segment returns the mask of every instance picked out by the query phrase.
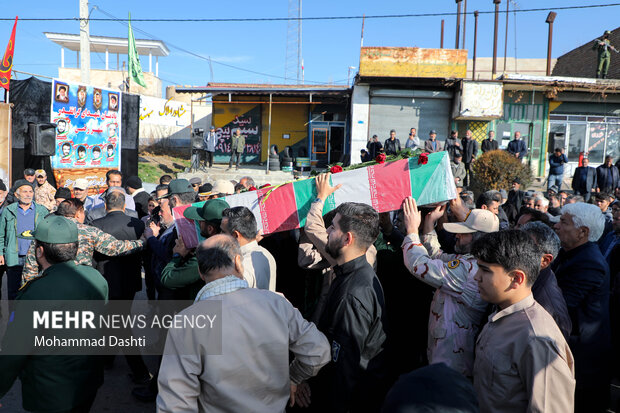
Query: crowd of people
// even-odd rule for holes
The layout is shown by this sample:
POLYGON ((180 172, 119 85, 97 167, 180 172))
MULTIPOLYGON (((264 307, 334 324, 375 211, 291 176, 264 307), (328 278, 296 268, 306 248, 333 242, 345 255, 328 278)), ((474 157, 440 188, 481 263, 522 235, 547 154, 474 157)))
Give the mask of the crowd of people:
MULTIPOLYGON (((201 314, 213 299, 222 303, 222 355, 209 355, 204 344, 213 338, 209 329, 170 330, 158 368, 151 372, 140 355, 124 355, 135 386, 131 394, 145 402, 156 401, 158 411, 333 411, 388 412, 419 411, 498 412, 502 411, 603 412, 610 406, 610 381, 620 373, 620 330, 615 323, 620 316, 620 204, 615 198, 619 181, 606 185, 609 174, 587 171, 572 183, 603 185, 580 192, 562 190, 555 178, 547 193, 522 190, 517 177, 507 189, 475 195, 467 189, 478 147, 469 130, 461 141, 455 131, 445 142, 438 142, 435 131, 422 143, 413 128, 404 147, 449 152, 459 196, 445 204, 419 207, 413 198, 404 199, 400 210, 381 214, 366 204, 347 202, 324 214, 327 198, 342 188, 330 185, 330 174, 319 174, 315 182, 316 198, 308 208, 304 228, 262 236, 254 213, 244 206, 230 207, 225 197, 258 188, 249 175, 236 182, 221 180, 210 183, 162 176, 154 191, 147 193, 139 177, 111 170, 106 174, 107 189, 99 194, 83 179, 75 180, 72 190, 50 186, 44 171, 28 171, 9 188, 0 182, 0 271, 7 274, 9 300, 109 299, 131 301, 144 287, 148 300, 193 300, 182 314, 201 314), (183 216, 196 222, 202 240, 195 249, 187 247, 177 232, 172 208, 204 202, 184 209, 183 216)), ((89 411, 114 357, 70 356, 1 356, 0 361, 0 396, 7 393, 18 376, 22 382, 25 409, 36 411, 89 411)), ((398 152, 402 147, 394 131, 383 146, 375 135, 367 147, 369 155, 398 152)), ((521 159, 525 150, 517 134, 507 149, 521 159)), ((481 146, 483 151, 498 149, 492 131, 481 146)))

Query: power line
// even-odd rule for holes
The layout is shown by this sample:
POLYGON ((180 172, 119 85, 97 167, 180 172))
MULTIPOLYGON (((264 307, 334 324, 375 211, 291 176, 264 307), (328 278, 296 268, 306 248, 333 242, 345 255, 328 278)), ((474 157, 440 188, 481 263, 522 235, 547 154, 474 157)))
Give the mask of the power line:
MULTIPOLYGON (((445 12, 441 13, 394 14, 384 15, 377 15, 329 16, 305 17, 290 18, 286 17, 246 18, 141 18, 133 18, 132 21, 137 22, 234 22, 266 22, 295 20, 304 21, 334 20, 377 19, 407 18, 420 17, 442 17, 457 16, 456 12, 445 12)), ((620 3, 588 5, 523 9, 517 10, 518 13, 524 13, 557 10, 569 10, 601 8, 620 6, 620 3)), ((78 17, 66 17, 62 18, 20 18, 19 21, 77 21, 82 20, 78 17)), ((105 18, 90 18, 84 20, 97 21, 116 21, 127 22, 129 19, 105 18)), ((479 11, 479 14, 495 14, 494 10, 487 11, 479 11)), ((15 18, 0 18, 0 21, 13 21, 15 18)), ((500 15, 507 12, 499 10, 500 15)), ((465 14, 473 15, 475 12, 469 12, 465 14)))
MULTIPOLYGON (((225 63, 212 59, 208 56, 204 56, 168 42, 166 42, 167 45, 182 52, 203 60, 226 67, 250 73, 268 77, 270 78, 287 79, 286 77, 256 71, 225 63)), ((119 19, 97 6, 97 10, 109 17, 108 21, 115 21, 126 26, 127 24, 127 19, 119 19)), ((138 28, 132 27, 134 31, 139 32, 152 39, 159 40, 159 38, 145 31, 138 28)), ((322 84, 330 84, 325 82, 311 81, 305 81, 309 83, 324 85, 322 84)), ((132 19, 132 21, 136 21, 136 19, 132 19)))

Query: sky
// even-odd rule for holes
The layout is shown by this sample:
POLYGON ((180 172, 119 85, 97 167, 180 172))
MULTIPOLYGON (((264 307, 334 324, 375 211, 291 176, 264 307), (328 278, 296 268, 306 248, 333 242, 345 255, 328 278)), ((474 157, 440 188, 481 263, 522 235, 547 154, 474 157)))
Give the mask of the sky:
MULTIPOLYGON (((287 30, 287 21, 247 22, 137 22, 132 23, 135 38, 155 38, 166 43, 171 55, 159 59, 159 75, 165 85, 205 85, 209 82, 252 83, 284 83, 287 30), (209 67, 208 56, 213 61, 213 78, 209 67), (236 66, 241 69, 228 67, 223 64, 236 66)), ((302 21, 302 53, 305 69, 305 83, 325 83, 346 84, 350 70, 352 78, 359 65, 362 19, 302 21)), ((149 18, 226 18, 230 19, 288 17, 289 0, 249 1, 178 0, 174 1, 90 0, 91 18, 126 17, 130 11, 132 19, 149 18)), ((454 47, 456 16, 446 16, 366 19, 364 26, 364 46, 399 46, 439 48, 441 19, 445 19, 445 47, 454 47)), ((18 21, 13 69, 56 78, 60 64, 60 47, 46 38, 42 32, 79 33, 79 23, 75 21, 18 21)), ((370 1, 366 0, 312 0, 302 4, 302 17, 391 15, 456 12, 455 0, 370 1)), ((620 9, 619 5, 612 7, 566 10, 556 10, 558 15, 555 21, 552 56, 557 57, 617 27, 620 9)), ((548 25, 544 22, 549 11, 517 13, 516 18, 511 10, 509 17, 508 40, 508 56, 522 58, 546 58, 548 25)), ((29 0, 5 2, 1 18, 15 18, 79 17, 79 0, 29 0)), ((517 0, 511 1, 510 9, 530 9, 617 3, 609 0, 517 0)), ((492 57, 494 14, 480 14, 478 31, 478 57, 492 57)), ((90 35, 127 37, 127 25, 114 21, 91 21, 90 35)), ((493 0, 468 0, 467 11, 494 11, 493 0)), ((0 21, 0 53, 4 52, 14 21, 0 21)), ((472 58, 474 33, 474 16, 468 14, 466 22, 466 46, 472 58)), ((498 56, 503 56, 505 33, 505 12, 499 18, 498 56)), ((105 68, 104 54, 91 54, 91 68, 105 68)), ((76 67, 76 53, 65 50, 65 67, 76 67)), ((141 56, 142 68, 148 71, 148 56, 141 56)), ((110 56, 110 65, 116 68, 116 57, 110 56)), ((499 10, 506 11, 506 0, 502 0, 499 10)), ((29 76, 18 72, 18 78, 23 79, 29 76)))

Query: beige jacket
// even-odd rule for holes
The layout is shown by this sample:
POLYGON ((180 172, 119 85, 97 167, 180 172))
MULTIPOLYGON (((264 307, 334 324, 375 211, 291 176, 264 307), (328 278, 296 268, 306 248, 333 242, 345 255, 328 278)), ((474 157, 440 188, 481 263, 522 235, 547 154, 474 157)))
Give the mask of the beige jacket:
POLYGON ((276 292, 276 263, 274 257, 264 248, 259 245, 255 240, 245 245, 241 246, 241 250, 243 258, 244 278, 248 283, 251 288, 267 289, 276 292))
POLYGON ((284 297, 272 292, 253 288, 245 288, 199 301, 177 315, 188 316, 214 313, 207 308, 214 301, 221 301, 221 336, 217 336, 217 328, 169 329, 158 380, 159 390, 157 404, 157 412, 262 412, 267 413, 284 412, 289 396, 291 381, 298 383, 315 375, 330 359, 330 346, 325 336, 311 323, 305 320, 301 315, 284 297), (212 355, 221 339, 221 355, 212 355), (294 356, 294 360, 289 368, 289 350, 294 356))
POLYGON ((575 385, 573 356, 565 339, 554 320, 544 308, 538 304, 531 295, 505 309, 491 314, 476 343, 476 357, 474 369, 474 386, 478 396, 480 412, 530 412, 561 413, 574 412, 574 397, 575 385))

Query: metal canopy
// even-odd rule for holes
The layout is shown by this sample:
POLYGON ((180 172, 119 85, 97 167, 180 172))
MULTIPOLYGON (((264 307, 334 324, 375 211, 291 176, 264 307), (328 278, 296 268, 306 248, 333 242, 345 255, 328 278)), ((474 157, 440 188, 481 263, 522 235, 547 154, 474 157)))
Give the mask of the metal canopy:
MULTIPOLYGON (((126 54, 128 49, 128 38, 97 36, 90 35, 90 51, 96 53, 105 53, 107 49, 108 53, 120 54, 126 54)), ((170 52, 164 42, 158 40, 142 39, 136 39, 136 48, 139 55, 168 56, 170 52)), ((79 52, 80 48, 80 36, 76 34, 58 33, 44 32, 45 36, 50 40, 59 45, 70 50, 79 52)))

